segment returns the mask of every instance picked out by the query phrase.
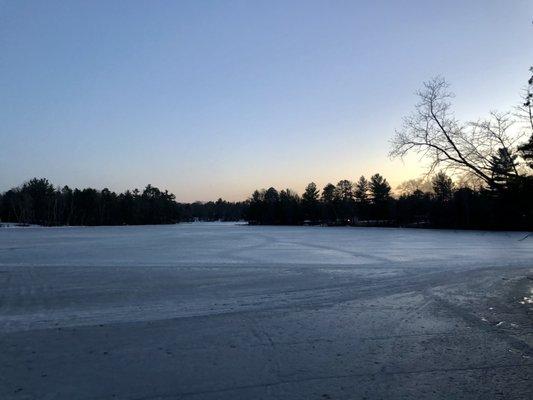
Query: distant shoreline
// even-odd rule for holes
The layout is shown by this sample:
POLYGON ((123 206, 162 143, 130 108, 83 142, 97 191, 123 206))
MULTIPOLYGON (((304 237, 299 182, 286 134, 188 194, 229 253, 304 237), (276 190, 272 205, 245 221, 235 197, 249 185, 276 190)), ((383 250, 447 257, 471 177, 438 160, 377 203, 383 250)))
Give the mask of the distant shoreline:
POLYGON ((361 224, 357 225, 339 224, 296 224, 292 225, 284 224, 256 224, 243 221, 182 221, 177 223, 147 224, 98 225, 54 225, 50 226, 34 224, 24 224, 18 223, 0 222, 0 229, 20 229, 39 228, 43 229, 48 228, 104 228, 153 227, 179 225, 208 224, 219 224, 256 227, 276 227, 327 228, 372 228, 395 229, 423 230, 432 231, 452 231, 505 232, 522 233, 526 236, 519 240, 524 240, 533 236, 533 231, 517 229, 493 229, 469 227, 464 228, 460 227, 443 227, 421 226, 407 226, 379 225, 361 224))

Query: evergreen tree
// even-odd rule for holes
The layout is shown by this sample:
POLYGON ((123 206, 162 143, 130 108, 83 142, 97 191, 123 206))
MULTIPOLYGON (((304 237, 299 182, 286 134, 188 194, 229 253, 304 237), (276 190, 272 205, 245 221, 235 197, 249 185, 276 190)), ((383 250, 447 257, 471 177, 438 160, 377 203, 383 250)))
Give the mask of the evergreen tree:
POLYGON ((533 132, 531 136, 529 139, 529 141, 520 146, 518 149, 521 156, 526 162, 529 167, 533 169, 533 132))
POLYGON ((320 194, 315 183, 311 181, 306 187, 303 195, 302 196, 302 205, 304 209, 304 217, 312 221, 315 221, 319 219, 319 198, 320 194))
POLYGON ((335 197, 335 187, 333 184, 329 183, 323 188, 321 197, 323 202, 328 204, 332 203, 335 197))
POLYGON ((518 148, 520 154, 530 168, 533 168, 533 67, 531 67, 530 71, 532 74, 529 79, 527 87, 524 98, 524 102, 521 108, 520 106, 518 110, 522 110, 522 115, 531 132, 531 135, 528 142, 525 143, 518 148))
POLYGON ((323 206, 323 219, 327 221, 334 221, 337 219, 337 215, 334 202, 335 198, 335 186, 329 182, 322 190, 321 198, 323 206))
POLYGON ((391 188, 389 184, 386 179, 381 176, 381 175, 377 173, 371 177, 369 186, 372 200, 374 204, 388 200, 390 198, 390 194, 391 188))
POLYGON ((303 196, 302 194, 302 199, 304 202, 313 203, 318 203, 319 197, 319 192, 315 183, 311 182, 306 186, 303 196))
POLYGON ((516 163, 517 155, 512 155, 507 148, 499 148, 497 155, 492 157, 491 164, 492 178, 494 183, 498 186, 502 188, 506 186, 508 179, 512 176, 518 176, 517 167, 516 163))
POLYGON ((340 222, 344 224, 347 223, 352 223, 355 218, 355 209, 354 196, 353 183, 348 180, 340 180, 335 189, 335 200, 337 213, 337 217, 341 220, 340 222))
POLYGON ((337 183, 337 185, 335 189, 335 197, 337 200, 344 201, 348 201, 353 200, 354 196, 353 189, 353 185, 351 181, 347 180, 342 180, 337 183))
POLYGON ((363 176, 361 176, 355 185, 354 191, 354 195, 356 202, 357 212, 358 218, 363 220, 368 218, 369 210, 369 183, 367 179, 363 176))
POLYGON ((364 204, 368 203, 369 182, 368 181, 364 176, 361 176, 355 185, 355 187, 354 196, 358 203, 364 204))
POLYGON ((264 195, 265 212, 264 219, 265 222, 271 224, 276 224, 280 223, 280 199, 278 191, 275 188, 271 187, 267 189, 264 195))
POLYGON ((370 210, 370 214, 375 218, 380 220, 384 219, 388 219, 390 213, 389 206, 389 202, 391 199, 390 194, 391 188, 386 179, 385 179, 379 174, 374 174, 370 179, 370 190, 372 201, 372 205, 370 210))
POLYGON ((439 172, 433 177, 432 182, 432 187, 436 197, 439 201, 444 202, 451 200, 453 193, 453 182, 451 178, 447 176, 444 172, 439 172))
POLYGON ((280 217, 281 223, 291 225, 297 224, 301 222, 300 213, 300 199, 298 195, 289 189, 286 189, 281 191, 279 195, 280 207, 280 217))
POLYGON ((264 194, 257 190, 255 190, 252 195, 249 201, 248 220, 253 223, 261 223, 262 218, 262 213, 264 194))

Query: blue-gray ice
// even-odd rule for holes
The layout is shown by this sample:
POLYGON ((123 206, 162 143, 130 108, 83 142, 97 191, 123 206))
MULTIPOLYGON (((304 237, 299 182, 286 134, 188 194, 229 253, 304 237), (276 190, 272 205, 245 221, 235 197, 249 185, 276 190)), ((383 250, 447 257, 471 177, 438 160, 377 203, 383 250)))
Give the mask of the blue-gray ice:
POLYGON ((533 238, 522 232, 494 232, 367 228, 263 227, 219 223, 128 227, 0 228, 0 399, 421 399, 529 399, 533 389, 533 330, 531 297, 533 293, 533 238))

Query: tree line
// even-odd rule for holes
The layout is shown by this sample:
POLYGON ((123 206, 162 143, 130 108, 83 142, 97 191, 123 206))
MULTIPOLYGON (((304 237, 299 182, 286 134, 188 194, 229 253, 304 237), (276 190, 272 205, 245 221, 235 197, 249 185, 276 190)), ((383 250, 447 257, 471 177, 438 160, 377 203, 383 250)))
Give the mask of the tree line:
POLYGON ((527 176, 508 180, 504 187, 492 188, 474 188, 464 184, 456 184, 445 172, 439 172, 429 180, 412 180, 403 185, 400 196, 392 196, 390 185, 381 175, 375 174, 368 181, 363 175, 355 183, 348 180, 341 180, 335 185, 329 183, 320 191, 314 183, 308 184, 301 196, 289 189, 278 191, 274 188, 256 190, 249 199, 247 219, 251 224, 308 225, 392 226, 399 227, 423 227, 469 229, 494 229, 527 230, 533 229, 533 177, 527 176))
POLYGON ((329 183, 320 191, 314 182, 307 185, 301 197, 296 193, 289 189, 278 191, 272 187, 268 189, 256 190, 249 200, 247 218, 250 223, 259 224, 300 224, 304 223, 313 224, 353 224, 363 219, 382 220, 390 219, 390 210, 392 200, 390 184, 379 174, 375 174, 368 180, 363 176, 355 183, 345 179, 340 181, 335 185, 329 183))
POLYGON ((198 220, 210 221, 219 220, 240 220, 244 214, 245 202, 232 203, 219 199, 215 202, 177 203, 173 194, 148 184, 142 192, 137 189, 118 194, 106 188, 101 190, 92 188, 72 189, 67 186, 61 188, 55 187, 45 178, 34 178, 0 195, 0 221, 16 222, 22 224, 37 224, 46 226, 67 225, 125 225, 164 224, 198 220))
MULTIPOLYGON (((35 178, 0 195, 0 221, 6 221, 47 226, 62 225, 122 225, 167 224, 196 221, 232 221, 247 220, 250 224, 275 225, 334 225, 426 227, 472 229, 510 229, 531 230, 533 226, 533 179, 530 175, 507 179, 506 185, 493 188, 483 187, 474 188, 464 184, 456 184, 445 172, 438 172, 429 181, 419 180, 408 181, 399 187, 401 193, 393 196, 389 182, 378 173, 367 179, 363 175, 355 182, 345 179, 334 185, 330 183, 319 189, 315 183, 308 184, 301 196, 290 188, 279 191, 274 188, 255 190, 248 200, 241 202, 230 202, 220 199, 208 202, 177 203, 173 194, 148 185, 142 192, 136 189, 117 194, 107 189, 97 190, 92 188, 76 189, 54 187, 46 178, 35 178)), ((533 155, 531 141, 523 150, 533 170, 533 155)))

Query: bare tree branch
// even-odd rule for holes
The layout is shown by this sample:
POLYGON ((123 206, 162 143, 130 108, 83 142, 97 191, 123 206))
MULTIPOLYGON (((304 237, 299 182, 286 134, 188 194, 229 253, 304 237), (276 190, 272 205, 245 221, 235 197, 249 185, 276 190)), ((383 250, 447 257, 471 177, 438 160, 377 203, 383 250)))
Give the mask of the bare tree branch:
MULTIPOLYGON (((487 185, 492 186, 499 184, 495 181, 493 170, 495 166, 495 162, 501 154, 507 154, 512 158, 516 152, 516 145, 522 136, 511 133, 511 128, 514 123, 509 113, 502 113, 492 112, 488 119, 463 124, 455 119, 451 110, 451 100, 454 96, 448 89, 450 85, 442 78, 438 77, 424 83, 423 89, 417 92, 420 101, 416 104, 414 112, 405 118, 401 129, 397 130, 391 142, 392 147, 390 153, 391 157, 403 157, 410 153, 416 153, 429 161, 429 170, 433 171, 439 168, 449 169, 457 172, 473 174, 487 185)), ((514 163, 512 169, 503 173, 510 176, 519 176, 519 169, 514 163)))

